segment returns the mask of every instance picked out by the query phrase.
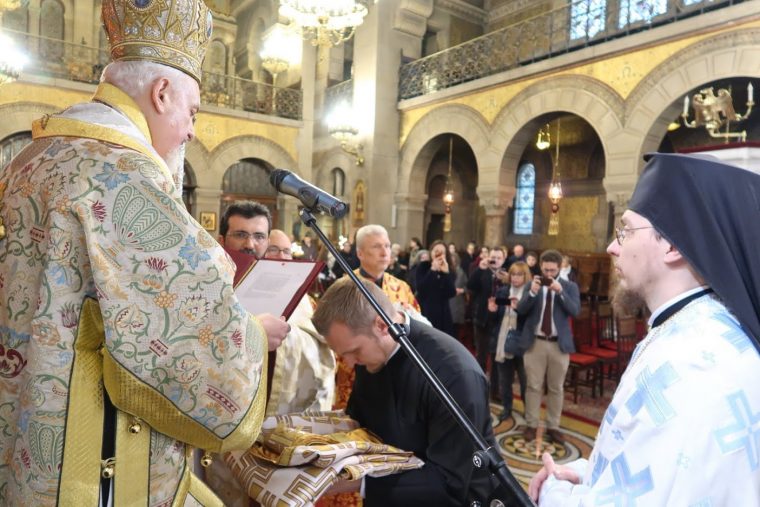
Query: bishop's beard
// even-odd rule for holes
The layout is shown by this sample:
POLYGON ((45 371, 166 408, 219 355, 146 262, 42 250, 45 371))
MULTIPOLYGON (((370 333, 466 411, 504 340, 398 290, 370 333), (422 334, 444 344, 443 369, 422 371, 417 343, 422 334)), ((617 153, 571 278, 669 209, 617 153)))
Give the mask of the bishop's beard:
POLYGON ((172 176, 177 194, 181 197, 184 179, 185 153, 186 144, 182 143, 179 147, 167 154, 165 161, 172 176))

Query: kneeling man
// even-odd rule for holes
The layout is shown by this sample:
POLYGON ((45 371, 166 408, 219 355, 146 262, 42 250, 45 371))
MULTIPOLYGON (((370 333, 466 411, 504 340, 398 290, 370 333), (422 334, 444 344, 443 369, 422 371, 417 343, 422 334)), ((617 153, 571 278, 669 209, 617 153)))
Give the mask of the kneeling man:
MULTIPOLYGON (((494 487, 487 471, 473 471, 471 458, 475 448, 424 377, 389 333, 388 327, 378 316, 350 279, 341 277, 322 297, 312 320, 318 332, 324 336, 330 348, 351 366, 356 365, 356 378, 347 408, 348 414, 377 435, 386 443, 412 452, 427 463, 422 469, 379 478, 366 478, 364 484, 355 484, 362 490, 366 505, 463 505, 477 499, 484 504, 494 487)), ((371 282, 362 282, 390 318, 406 327, 410 341, 486 440, 495 446, 488 406, 488 385, 484 374, 471 354, 455 339, 431 327, 408 318, 406 314, 397 312, 383 291, 371 282)))

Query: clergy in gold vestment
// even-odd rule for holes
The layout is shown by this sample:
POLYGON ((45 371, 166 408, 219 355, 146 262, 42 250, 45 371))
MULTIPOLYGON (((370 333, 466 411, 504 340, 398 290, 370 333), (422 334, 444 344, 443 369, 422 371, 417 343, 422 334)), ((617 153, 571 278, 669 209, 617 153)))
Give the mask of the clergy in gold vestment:
POLYGON ((217 498, 191 475, 188 458, 192 447, 218 452, 249 447, 257 436, 264 411, 266 332, 284 334, 287 326, 265 328, 240 307, 232 289, 234 266, 222 249, 188 213, 181 202, 181 175, 170 169, 182 165, 182 145, 193 138, 193 121, 199 107, 200 64, 211 32, 211 15, 201 0, 178 0, 170 4, 149 0, 103 0, 103 14, 114 59, 92 101, 35 122, 32 142, 0 175, 0 212, 7 228, 0 242, 0 420, 0 504, 5 505, 160 505, 215 505, 217 498))

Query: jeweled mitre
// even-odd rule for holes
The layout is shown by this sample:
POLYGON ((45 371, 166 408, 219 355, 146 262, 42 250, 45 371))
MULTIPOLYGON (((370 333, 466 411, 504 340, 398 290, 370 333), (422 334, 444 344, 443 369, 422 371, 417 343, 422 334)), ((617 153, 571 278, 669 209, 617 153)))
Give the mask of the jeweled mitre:
POLYGON ((125 60, 148 60, 174 67, 187 73, 201 83, 201 65, 212 33, 212 16, 210 11, 202 0, 102 0, 102 17, 111 48, 111 56, 114 61, 125 60))

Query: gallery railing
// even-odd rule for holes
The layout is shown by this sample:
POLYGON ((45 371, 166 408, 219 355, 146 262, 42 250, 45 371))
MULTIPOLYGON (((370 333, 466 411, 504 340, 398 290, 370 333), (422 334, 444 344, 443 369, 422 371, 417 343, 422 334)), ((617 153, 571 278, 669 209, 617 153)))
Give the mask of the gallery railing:
POLYGON ((399 100, 407 99, 427 94, 538 61, 689 17, 737 4, 744 0, 672 0, 653 2, 589 0, 572 1, 550 11, 541 13, 480 37, 401 66, 399 78, 399 100))
MULTIPOLYGON (((95 47, 4 29, 26 55, 28 62, 24 69, 24 73, 93 84, 98 84, 103 69, 111 60, 108 52, 95 47)), ((293 119, 302 119, 302 93, 301 89, 280 88, 238 77, 203 71, 201 88, 201 99, 203 103, 231 109, 253 112, 293 119)))

